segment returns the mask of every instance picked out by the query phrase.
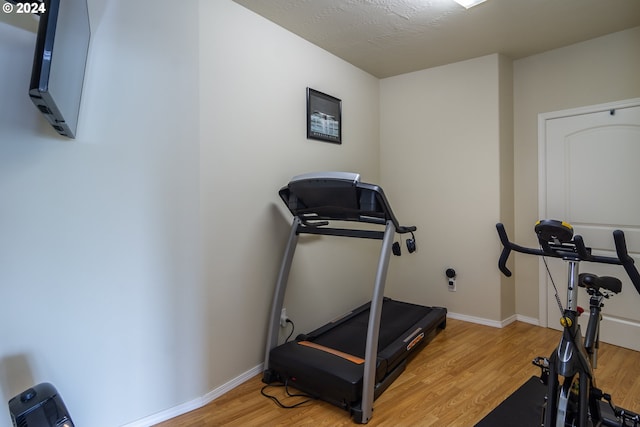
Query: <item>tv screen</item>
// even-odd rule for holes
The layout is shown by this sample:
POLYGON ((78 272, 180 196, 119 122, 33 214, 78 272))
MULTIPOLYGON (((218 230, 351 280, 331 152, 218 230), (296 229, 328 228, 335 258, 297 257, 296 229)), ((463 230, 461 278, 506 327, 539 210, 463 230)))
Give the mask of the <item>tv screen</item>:
POLYGON ((44 0, 46 10, 40 17, 29 94, 32 101, 59 134, 74 139, 76 134, 90 35, 90 29, 87 0, 44 0))

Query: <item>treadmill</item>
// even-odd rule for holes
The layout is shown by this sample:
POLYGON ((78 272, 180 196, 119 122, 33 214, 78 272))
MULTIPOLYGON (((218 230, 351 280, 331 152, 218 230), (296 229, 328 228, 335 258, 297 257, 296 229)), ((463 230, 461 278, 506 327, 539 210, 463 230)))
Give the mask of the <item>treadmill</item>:
POLYGON ((417 305, 384 297, 385 282, 391 252, 399 254, 393 243, 395 233, 403 234, 415 232, 416 226, 400 226, 380 186, 360 182, 359 174, 343 172, 323 172, 296 176, 279 191, 279 195, 294 217, 278 277, 271 309, 262 382, 267 384, 282 383, 347 410, 357 423, 367 423, 372 417, 374 401, 405 369, 408 358, 425 345, 439 330, 446 327, 446 308, 417 305), (289 274, 298 240, 299 234, 309 234, 383 240, 377 268, 372 300, 337 319, 309 333, 297 336, 295 340, 278 345, 279 322, 289 274), (351 222, 377 224, 376 229, 352 228, 351 222))

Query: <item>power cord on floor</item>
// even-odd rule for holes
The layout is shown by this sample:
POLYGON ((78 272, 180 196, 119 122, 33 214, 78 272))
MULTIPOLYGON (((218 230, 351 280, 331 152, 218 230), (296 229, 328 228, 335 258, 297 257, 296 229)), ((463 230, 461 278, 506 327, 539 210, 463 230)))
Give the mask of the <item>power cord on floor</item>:
POLYGON ((274 385, 270 384, 264 386, 261 390, 261 394, 266 397, 272 400, 280 407, 286 409, 291 409, 299 407, 315 399, 313 396, 303 393, 289 393, 288 380, 283 384, 278 384, 274 385), (284 387, 287 397, 303 397, 307 399, 296 403, 291 405, 287 405, 283 403, 275 396, 266 393, 266 390, 270 387, 284 387))

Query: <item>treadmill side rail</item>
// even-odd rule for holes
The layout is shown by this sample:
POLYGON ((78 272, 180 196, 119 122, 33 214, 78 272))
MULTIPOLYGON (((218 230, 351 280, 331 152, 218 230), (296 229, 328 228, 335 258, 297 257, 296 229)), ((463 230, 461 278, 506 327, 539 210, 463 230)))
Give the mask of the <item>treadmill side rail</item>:
POLYGON ((371 418, 373 414, 373 404, 376 382, 375 378, 380 324, 384 294, 384 290, 391 251, 394 235, 394 227, 393 223, 390 219, 387 223, 378 264, 368 326, 365 354, 365 361, 363 382, 361 419, 355 420, 360 423, 367 423, 371 418))
POLYGON ((300 222, 299 218, 295 217, 292 224, 291 229, 280 269, 278 278, 274 292, 274 296, 271 309, 264 363, 264 373, 263 380, 267 383, 273 382, 267 376, 269 364, 270 353, 271 349, 277 346, 279 327, 279 323, 288 279, 299 236, 297 232, 300 222))

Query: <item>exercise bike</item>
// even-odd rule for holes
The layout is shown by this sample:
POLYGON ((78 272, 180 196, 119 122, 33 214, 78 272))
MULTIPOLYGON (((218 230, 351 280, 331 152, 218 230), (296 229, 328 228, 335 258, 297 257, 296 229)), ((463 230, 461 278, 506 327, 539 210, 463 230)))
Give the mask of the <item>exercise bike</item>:
POLYGON ((560 258, 567 262, 568 270, 567 302, 564 309, 556 288, 556 299, 562 315, 560 322, 563 328, 560 343, 550 357, 537 357, 532 363, 541 369, 540 379, 547 387, 546 397, 542 408, 541 427, 640 427, 640 415, 615 406, 610 396, 597 388, 594 372, 597 362, 601 314, 604 300, 620 292, 623 286, 618 278, 585 273, 579 274, 579 262, 584 261, 623 266, 636 289, 640 294, 640 276, 634 265, 634 260, 628 255, 624 233, 617 229, 613 234, 616 250, 616 257, 593 255, 580 235, 574 235, 573 227, 565 222, 554 220, 541 220, 534 227, 541 248, 527 248, 509 241, 503 224, 496 225, 503 248, 498 264, 501 272, 509 277, 512 272, 505 266, 511 251, 546 257, 560 258), (578 290, 582 286, 590 296, 589 318, 584 340, 577 320, 583 310, 577 304, 578 290))

